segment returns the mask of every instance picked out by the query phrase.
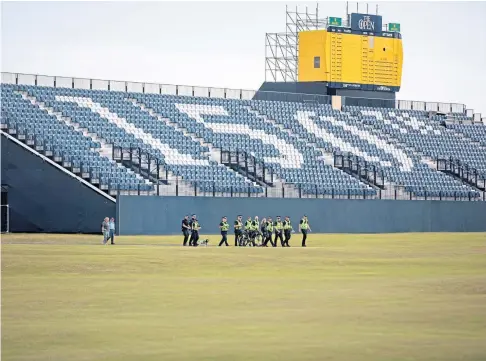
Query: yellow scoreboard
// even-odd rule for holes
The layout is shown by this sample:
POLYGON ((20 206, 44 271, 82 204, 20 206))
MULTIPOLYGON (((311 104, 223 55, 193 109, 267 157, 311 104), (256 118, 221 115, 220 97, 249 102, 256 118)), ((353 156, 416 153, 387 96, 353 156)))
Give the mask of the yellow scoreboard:
POLYGON ((299 82, 314 82, 318 81, 327 82, 332 87, 393 91, 397 91, 401 85, 403 54, 401 34, 394 32, 357 32, 344 28, 330 27, 325 30, 299 32, 298 78, 299 82))

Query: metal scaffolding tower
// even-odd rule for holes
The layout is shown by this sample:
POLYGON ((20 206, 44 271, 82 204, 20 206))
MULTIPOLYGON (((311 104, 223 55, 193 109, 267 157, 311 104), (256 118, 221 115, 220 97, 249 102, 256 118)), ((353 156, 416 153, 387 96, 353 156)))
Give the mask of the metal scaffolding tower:
POLYGON ((307 6, 305 12, 299 12, 298 7, 293 12, 286 6, 286 29, 284 33, 266 33, 265 44, 265 81, 282 82, 296 82, 298 79, 298 32, 305 31, 323 29, 327 28, 328 18, 323 19, 319 19, 319 8, 317 3, 315 13, 309 13, 307 6))

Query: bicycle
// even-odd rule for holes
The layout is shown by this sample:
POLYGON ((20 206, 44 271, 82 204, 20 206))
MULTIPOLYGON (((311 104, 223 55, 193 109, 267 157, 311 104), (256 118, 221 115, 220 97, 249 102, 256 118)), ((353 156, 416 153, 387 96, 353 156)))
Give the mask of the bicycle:
POLYGON ((244 231, 242 235, 240 236, 239 241, 239 246, 243 247, 250 246, 254 247, 258 247, 262 246, 263 242, 263 238, 261 233, 258 231, 244 231))

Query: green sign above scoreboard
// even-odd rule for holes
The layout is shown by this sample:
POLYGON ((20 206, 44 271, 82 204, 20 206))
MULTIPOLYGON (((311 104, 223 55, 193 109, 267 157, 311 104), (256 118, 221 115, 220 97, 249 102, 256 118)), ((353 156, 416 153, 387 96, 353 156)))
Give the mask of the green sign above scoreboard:
POLYGON ((336 17, 329 17, 328 24, 328 25, 333 26, 342 26, 342 18, 336 17))
POLYGON ((400 32, 400 24, 398 23, 389 23, 388 26, 388 31, 395 32, 400 32))

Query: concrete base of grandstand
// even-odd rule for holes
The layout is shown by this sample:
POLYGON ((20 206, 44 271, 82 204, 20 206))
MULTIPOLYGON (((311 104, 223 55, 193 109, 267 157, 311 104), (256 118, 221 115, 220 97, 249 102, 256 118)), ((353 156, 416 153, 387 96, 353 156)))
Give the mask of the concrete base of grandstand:
POLYGON ((294 229, 298 231, 298 221, 304 214, 308 216, 314 233, 387 233, 410 232, 486 232, 486 224, 484 217, 486 210, 486 202, 422 201, 364 200, 302 199, 229 198, 188 197, 152 197, 120 196, 117 202, 117 216, 120 235, 163 235, 180 234, 181 221, 184 215, 196 214, 202 226, 201 234, 219 234, 218 226, 222 216, 227 216, 231 224, 239 213, 245 218, 249 216, 269 217, 290 216, 293 222, 294 229))
POLYGON ((1 183, 7 188, 10 213, 10 232, 80 233, 101 233, 101 223, 104 217, 115 215, 115 203, 51 164, 45 161, 39 156, 6 137, 1 136, 1 183))

